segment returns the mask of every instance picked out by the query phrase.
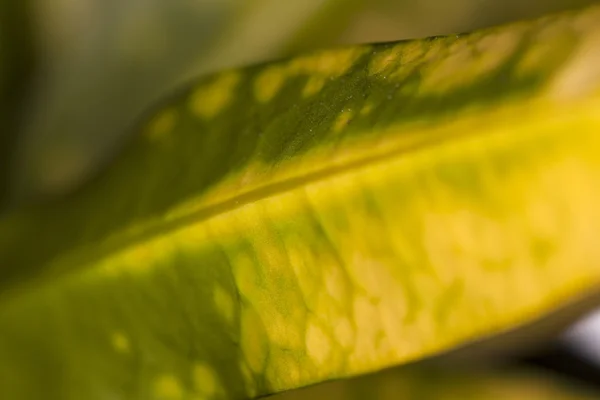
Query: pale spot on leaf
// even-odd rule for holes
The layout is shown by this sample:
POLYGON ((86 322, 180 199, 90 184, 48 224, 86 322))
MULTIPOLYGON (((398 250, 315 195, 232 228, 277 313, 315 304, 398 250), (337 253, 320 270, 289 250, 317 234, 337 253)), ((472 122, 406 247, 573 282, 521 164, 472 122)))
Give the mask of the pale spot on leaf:
POLYGON ((324 51, 297 58, 291 61, 289 65, 290 73, 297 74, 308 74, 306 75, 320 74, 325 77, 332 78, 339 77, 348 71, 360 57, 370 49, 367 45, 363 47, 324 51))
POLYGON ((150 122, 147 127, 147 136, 152 140, 161 140, 165 138, 174 128, 177 118, 177 111, 173 109, 167 109, 162 111, 153 118, 150 122))
POLYGON ((257 373, 262 372, 265 366, 268 350, 266 333, 264 330, 263 323, 257 313, 251 309, 246 309, 243 313, 241 319, 241 336, 240 345, 246 361, 251 370, 257 373))
POLYGON ((371 75, 380 74, 387 71, 395 65, 399 59, 401 55, 401 46, 395 46, 379 52, 372 57, 369 66, 369 74, 371 75))
POLYGON ((361 109, 359 113, 360 113, 361 116, 365 116, 371 113, 374 109, 374 105, 371 103, 366 103, 361 109))
POLYGON ((117 352, 122 353, 128 353, 130 350, 130 342, 127 336, 126 336, 121 332, 114 332, 111 336, 111 343, 113 347, 117 352))
POLYGON ((333 125, 333 131, 334 133, 338 133, 342 131, 349 123, 354 115, 354 110, 350 109, 344 109, 338 116, 335 121, 333 125))
POLYGON ((306 338, 306 349, 308 354, 317 365, 323 365, 329 357, 331 350, 331 341, 323 329, 314 323, 310 323, 307 329, 306 338))
POLYGON ((340 318, 333 323, 334 334, 337 340, 343 347, 348 348, 354 343, 355 336, 353 327, 348 319, 344 318, 340 318))
POLYGON ((551 24, 545 26, 530 39, 535 45, 529 47, 516 66, 515 71, 518 76, 527 76, 539 74, 543 69, 556 64, 559 60, 555 58, 565 50, 573 47, 573 37, 570 35, 565 35, 565 31, 558 26, 551 24))
POLYGON ((225 108, 232 100, 234 96, 234 91, 241 78, 239 72, 225 72, 220 75, 211 82, 204 84, 192 94, 190 105, 193 112, 200 117, 207 119, 213 118, 225 108))
POLYGON ((274 66, 269 68, 268 68, 259 74, 255 80, 254 85, 254 92, 258 101, 262 103, 266 103, 274 98, 281 88, 287 77, 285 73, 286 71, 280 66, 274 66))
POLYGON ((316 295, 320 289, 320 285, 321 275, 317 273, 311 268, 311 265, 316 265, 317 262, 311 248, 303 243, 302 238, 295 234, 291 234, 289 239, 287 239, 288 246, 287 251, 291 266, 296 276, 297 281, 306 303, 311 304, 315 299, 316 295))
POLYGON ((240 364, 240 368, 242 375, 247 396, 253 398, 257 395, 257 386, 255 378, 252 372, 246 363, 242 361, 240 364))
POLYGON ((282 314, 274 305, 260 310, 264 320, 269 322, 265 326, 269 338, 271 343, 284 348, 293 349, 300 349, 303 345, 302 333, 293 321, 297 321, 303 318, 305 311, 301 308, 290 309, 290 313, 287 315, 282 314))
POLYGON ((229 324, 233 324, 235 316, 235 304, 233 299, 230 293, 220 286, 216 286, 213 293, 213 299, 218 312, 222 315, 229 324))
POLYGON ((277 355, 269 360, 269 365, 267 366, 266 375, 267 382, 276 390, 280 390, 292 387, 302 380, 303 374, 306 375, 310 372, 301 370, 298 358, 292 353, 279 351, 277 355))
POLYGON ((501 66, 504 61, 513 54, 520 42, 522 33, 520 29, 516 26, 510 30, 502 30, 488 34, 477 41, 476 45, 476 49, 480 58, 477 61, 479 73, 485 73, 501 66))
POLYGON ((239 292, 246 297, 250 297, 259 290, 258 283, 258 279, 255 261, 249 256, 247 254, 241 253, 235 259, 233 263, 234 267, 234 276, 239 292))
POLYGON ((584 96, 600 89, 600 49, 600 30, 594 35, 589 36, 569 62, 555 79, 550 86, 551 95, 555 98, 561 100, 570 100, 579 96, 584 96))
POLYGON ((221 384, 218 380, 217 376, 212 368, 205 364, 198 364, 194 366, 192 374, 195 387, 197 391, 201 396, 206 397, 211 397, 215 395, 221 388, 221 384))
POLYGON ((340 305, 344 305, 347 300, 349 296, 349 290, 347 286, 347 283, 341 271, 338 267, 333 267, 325 270, 324 273, 325 282, 325 286, 327 293, 336 303, 340 305))
POLYGON ((323 76, 311 76, 307 81, 302 91, 303 97, 309 97, 316 94, 321 91, 325 84, 326 80, 323 76))
POLYGON ((475 79, 472 73, 465 73, 465 66, 472 66, 474 62, 473 49, 465 43, 461 41, 448 48, 448 55, 440 60, 429 65, 424 70, 421 83, 421 89, 429 93, 444 93, 448 91, 467 84, 475 79))
POLYGON ((356 331, 355 345, 353 349, 353 353, 350 358, 350 362, 368 362, 378 356, 377 349, 377 342, 382 330, 379 313, 377 307, 370 302, 368 298, 362 296, 356 298, 353 305, 353 311, 355 324, 361 328, 356 331))
POLYGON ((154 392, 156 400, 178 400, 183 399, 183 389, 180 383, 174 376, 170 375, 163 375, 158 378, 154 383, 154 392))

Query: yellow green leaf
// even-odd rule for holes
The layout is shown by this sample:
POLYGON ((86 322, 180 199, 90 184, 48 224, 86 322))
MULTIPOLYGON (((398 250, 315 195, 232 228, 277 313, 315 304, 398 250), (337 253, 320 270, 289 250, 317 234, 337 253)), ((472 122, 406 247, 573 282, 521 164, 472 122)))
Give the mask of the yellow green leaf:
POLYGON ((600 7, 469 34, 324 51, 245 69, 227 71, 204 79, 166 101, 142 123, 136 135, 107 170, 75 194, 54 203, 15 211, 0 222, 0 373, 3 393, 12 399, 139 398, 143 399, 240 398, 272 393, 325 380, 356 375, 413 360, 523 324, 597 288, 600 281, 600 252, 595 240, 600 217, 597 201, 600 194, 600 113, 600 76, 597 65, 600 54, 600 7))

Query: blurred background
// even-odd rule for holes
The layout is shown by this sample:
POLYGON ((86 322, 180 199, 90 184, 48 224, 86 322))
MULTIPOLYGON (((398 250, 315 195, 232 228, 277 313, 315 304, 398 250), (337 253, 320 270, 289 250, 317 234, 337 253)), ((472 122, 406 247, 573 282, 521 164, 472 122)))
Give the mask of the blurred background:
MULTIPOLYGON (((250 0, 8 0, 0 3, 0 214, 29 201, 40 201, 72 191, 107 162, 131 132, 132 125, 156 101, 191 79, 217 70, 270 60, 313 49, 343 44, 397 40, 460 32, 594 3, 590 0, 556 0, 534 1, 509 0, 250 0)), ((459 351, 460 364, 466 369, 449 382, 459 382, 484 367, 507 372, 511 378, 497 382, 483 374, 480 387, 518 387, 522 397, 511 397, 505 393, 503 398, 555 398, 547 394, 555 385, 555 379, 600 393, 600 314, 593 314, 573 326, 572 321, 584 313, 580 310, 530 331, 508 338, 495 338, 492 352, 486 347, 459 351), (533 371, 552 379, 527 379, 533 371), (512 346, 516 342, 522 342, 526 338, 527 346, 512 346)), ((408 381, 422 385, 424 378, 403 380, 408 398, 497 398, 487 392, 487 397, 471 397, 459 391, 451 397, 453 383, 444 387, 445 397, 410 390, 408 381)), ((353 396, 382 379, 395 382, 392 372, 382 377, 363 378, 351 392, 353 396)), ((328 398, 351 398, 349 388, 329 386, 328 398)), ((436 368, 443 368, 450 361, 432 361, 436 368)), ((380 398, 399 398, 383 391, 380 398)), ((382 387, 399 387, 376 383, 382 387)))

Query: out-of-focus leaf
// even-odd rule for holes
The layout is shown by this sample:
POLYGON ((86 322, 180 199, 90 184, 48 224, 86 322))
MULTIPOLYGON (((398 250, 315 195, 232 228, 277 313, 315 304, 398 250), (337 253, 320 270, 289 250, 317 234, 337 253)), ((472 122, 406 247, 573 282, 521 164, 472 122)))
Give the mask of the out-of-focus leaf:
MULTIPOLYGON (((355 20, 359 19, 361 14, 367 10, 373 5, 377 5, 381 0, 372 1, 360 0, 329 0, 325 6, 321 8, 320 12, 313 15, 311 19, 306 21, 301 28, 296 31, 290 38, 285 48, 285 54, 295 54, 302 51, 314 50, 329 44, 340 44, 340 38, 348 27, 354 24, 355 20)), ((392 40, 399 40, 403 37, 396 37, 392 40)), ((364 39, 361 43, 365 43, 364 39)))
POLYGON ((15 144, 17 140, 17 129, 22 105, 28 87, 33 61, 33 54, 30 25, 29 0, 21 1, 6 1, 0 2, 0 212, 4 206, 9 188, 10 169, 15 144))
POLYGON ((0 373, 3 393, 13 399, 192 398, 241 398, 280 391, 324 380, 355 375, 420 358, 524 323, 598 288, 600 255, 596 240, 600 219, 599 105, 600 7, 467 35, 326 51, 252 68, 228 71, 202 80, 155 111, 111 167, 80 191, 62 201, 14 212, 0 223, 0 373))
POLYGON ((391 370, 346 381, 332 382, 274 396, 273 400, 397 400, 557 400, 590 400, 598 398, 591 391, 562 382, 554 376, 527 371, 499 372, 488 371, 484 372, 478 371, 423 370, 412 367, 391 370))
POLYGON ((365 7, 364 11, 356 15, 352 23, 339 40, 343 43, 351 43, 380 42, 385 41, 446 34, 451 33, 470 31, 496 25, 527 18, 536 18, 549 13, 584 7, 594 4, 597 0, 552 0, 525 2, 518 0, 455 0, 451 1, 433 0, 406 1, 390 0, 376 0, 369 2, 369 7, 365 7))

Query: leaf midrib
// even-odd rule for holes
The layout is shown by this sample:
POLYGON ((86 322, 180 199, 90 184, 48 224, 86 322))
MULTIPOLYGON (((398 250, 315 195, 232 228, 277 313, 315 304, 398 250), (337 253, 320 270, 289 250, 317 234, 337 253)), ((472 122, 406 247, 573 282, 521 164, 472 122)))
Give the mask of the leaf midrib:
MULTIPOLYGON (((345 174, 350 173, 403 156, 416 154, 430 149, 443 146, 450 142, 454 143, 466 140, 470 137, 480 135, 488 136, 497 133, 504 125, 497 124, 487 132, 483 133, 470 129, 460 130, 460 125, 470 122, 472 118, 459 118, 448 122, 440 127, 422 129, 422 135, 429 135, 418 142, 407 144, 394 144, 390 148, 381 150, 370 156, 364 156, 336 165, 328 165, 327 167, 300 175, 269 183, 212 204, 204 205, 195 210, 189 211, 167 220, 163 218, 151 220, 142 226, 119 232, 105 239, 103 243, 94 245, 90 252, 90 245, 83 246, 72 251, 67 256, 60 258, 50 264, 88 264, 128 247, 131 243, 148 241, 155 237, 177 230, 186 225, 200 222, 227 213, 256 202, 286 193, 311 184, 345 174), (447 133, 455 130, 461 133, 447 133)), ((497 114, 502 114, 507 111, 498 109, 480 114, 476 115, 476 119, 498 118, 497 114)), ((410 128, 402 125, 385 130, 394 131, 410 128)), ((519 107, 510 106, 509 111, 519 107)), ((519 123, 528 123, 522 119, 519 123)))
POLYGON ((393 143, 369 156, 364 156, 301 175, 270 183, 212 204, 205 205, 167 220, 163 218, 151 220, 141 226, 116 232, 99 243, 77 247, 63 255, 48 261, 41 270, 41 274, 33 277, 0 294, 0 298, 24 292, 42 283, 48 278, 56 278, 58 274, 75 274, 87 270, 99 261, 123 250, 134 244, 139 244, 170 233, 192 223, 196 224, 216 216, 228 213, 252 203, 277 196, 323 180, 364 169, 404 156, 406 161, 411 157, 431 149, 467 141, 476 135, 488 137, 507 133, 509 127, 517 125, 522 126, 539 123, 543 116, 544 124, 567 115, 571 116, 582 113, 581 101, 567 107, 562 103, 559 112, 551 112, 552 104, 536 98, 505 105, 455 116, 444 123, 440 122, 433 126, 417 128, 401 124, 384 129, 392 135, 399 130, 406 130, 405 134, 397 135, 400 143, 393 143), (418 133, 424 136, 422 140, 408 144, 403 141, 404 135, 418 133), (474 129, 473 123, 477 128, 490 127, 484 132, 474 129), (520 114, 520 119, 514 118, 516 112, 520 114), (486 121, 495 121, 491 125, 486 121))

